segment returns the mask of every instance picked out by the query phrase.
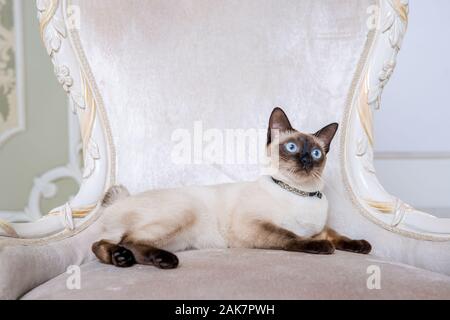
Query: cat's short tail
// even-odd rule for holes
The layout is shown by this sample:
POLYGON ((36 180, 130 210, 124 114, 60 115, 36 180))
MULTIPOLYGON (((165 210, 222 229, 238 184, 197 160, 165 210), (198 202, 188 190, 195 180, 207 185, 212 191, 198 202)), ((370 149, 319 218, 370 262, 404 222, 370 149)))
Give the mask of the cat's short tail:
POLYGON ((102 207, 106 208, 110 206, 114 203, 120 199, 127 198, 125 197, 131 196, 129 192, 124 186, 120 185, 115 185, 117 186, 112 186, 106 193, 102 201, 102 207))

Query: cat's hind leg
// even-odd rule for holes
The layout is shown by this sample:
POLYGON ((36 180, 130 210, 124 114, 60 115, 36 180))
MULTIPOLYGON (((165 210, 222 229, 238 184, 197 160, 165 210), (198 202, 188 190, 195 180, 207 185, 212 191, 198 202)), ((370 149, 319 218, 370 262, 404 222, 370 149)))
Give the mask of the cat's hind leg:
POLYGON ((147 241, 143 240, 134 239, 129 237, 124 237, 124 240, 119 244, 131 252, 135 258, 137 263, 145 265, 152 265, 159 268, 164 269, 172 269, 178 267, 179 261, 176 255, 168 251, 157 248, 147 241))
POLYGON ((156 200, 148 210, 146 207, 131 211, 124 210, 119 212, 115 206, 108 210, 116 210, 116 212, 104 213, 110 215, 116 219, 107 220, 104 229, 104 234, 103 238, 112 240, 102 240, 95 243, 92 247, 94 254, 104 263, 113 264, 120 267, 125 267, 130 266, 136 263, 147 265, 152 265, 164 269, 176 268, 179 263, 178 258, 167 250, 180 251, 189 247, 193 236, 192 229, 196 221, 196 215, 191 210, 173 210, 170 212, 160 209, 156 200))
POLYGON ((137 263, 145 265, 152 265, 162 269, 169 269, 176 268, 179 263, 178 259, 175 254, 161 249, 157 248, 149 242, 145 240, 139 240, 126 236, 124 236, 122 241, 118 244, 116 244, 108 240, 100 240, 92 245, 92 250, 97 258, 103 263, 110 264, 120 267, 130 267, 137 263))
POLYGON ((189 245, 192 234, 192 228, 195 224, 196 220, 196 215, 189 211, 181 211, 174 214, 168 215, 163 218, 159 218, 145 224, 139 226, 135 226, 126 233, 122 238, 119 245, 131 251, 135 258, 137 263, 147 265, 152 265, 162 269, 169 269, 176 268, 179 263, 177 256, 168 250, 178 251, 185 250, 189 245))
POLYGON ((92 245, 92 250, 98 259, 103 263, 108 264, 112 264, 118 267, 130 267, 136 263, 136 261, 132 251, 122 246, 115 244, 108 240, 100 240, 92 245))
POLYGON ((162 269, 169 269, 176 268, 179 263, 177 256, 169 251, 161 249, 184 250, 188 241, 184 239, 195 219, 190 215, 180 215, 177 220, 171 219, 163 219, 154 221, 138 227, 136 226, 123 235, 117 246, 129 251, 133 256, 136 263, 146 265, 152 265, 162 269))

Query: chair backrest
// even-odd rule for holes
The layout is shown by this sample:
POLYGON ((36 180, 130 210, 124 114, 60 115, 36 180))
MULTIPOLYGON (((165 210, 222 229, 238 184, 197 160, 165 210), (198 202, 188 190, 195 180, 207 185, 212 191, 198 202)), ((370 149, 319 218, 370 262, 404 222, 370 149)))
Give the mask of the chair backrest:
MULTIPOLYGON (((282 0, 195 0, 159 0, 153 1, 123 0, 93 1, 78 0, 71 3, 81 11, 79 43, 83 49, 105 109, 115 151, 117 182, 125 185, 133 192, 154 188, 225 182, 235 179, 253 179, 259 174, 254 165, 173 164, 174 133, 186 128, 192 135, 192 153, 206 151, 194 145, 194 134, 198 134, 200 126, 206 129, 266 129, 271 110, 276 106, 283 106, 297 130, 312 132, 331 122, 340 122, 352 80, 367 39, 367 8, 372 4, 371 0, 282 0)), ((337 141, 332 154, 338 154, 337 141)))
MULTIPOLYGON (((148 189, 253 179, 260 173, 256 164, 251 162, 251 148, 243 148, 248 157, 239 158, 239 145, 233 137, 229 138, 226 129, 245 130, 260 130, 258 145, 262 147, 269 114, 274 106, 283 106, 297 130, 312 132, 331 122, 340 122, 341 126, 330 152, 325 174, 332 211, 329 216, 332 223, 340 223, 343 231, 355 235, 363 230, 354 222, 358 212, 388 230, 421 239, 448 239, 450 220, 440 219, 413 209, 386 192, 376 177, 373 165, 373 140, 372 108, 379 104, 382 91, 394 69, 408 21, 408 0, 226 0, 127 0, 92 1, 88 0, 48 0, 37 2, 42 36, 59 80, 71 98, 80 120, 84 151, 84 178, 78 194, 66 205, 53 212, 64 216, 64 227, 73 229, 85 222, 82 218, 91 215, 108 187, 113 184, 124 184, 134 193, 148 189), (203 159, 204 153, 213 149, 218 155, 219 163, 211 164, 203 159), (180 160, 179 150, 186 151, 180 160)), ((21 236, 41 237, 62 227, 57 217, 36 226, 10 226, 21 236)))

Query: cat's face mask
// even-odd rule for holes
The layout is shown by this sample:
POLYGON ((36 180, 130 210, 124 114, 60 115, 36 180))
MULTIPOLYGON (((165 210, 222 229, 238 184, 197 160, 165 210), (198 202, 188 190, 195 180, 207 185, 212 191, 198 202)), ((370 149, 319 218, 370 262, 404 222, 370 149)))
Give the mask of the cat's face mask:
POLYGON ((320 179, 322 173, 326 162, 326 156, 330 149, 331 142, 335 135, 338 128, 338 123, 333 123, 325 127, 313 134, 302 133, 292 127, 287 116, 281 108, 275 108, 272 113, 269 122, 267 145, 270 158, 277 164, 277 169, 278 173, 291 179, 300 182, 305 182, 309 180, 320 179))

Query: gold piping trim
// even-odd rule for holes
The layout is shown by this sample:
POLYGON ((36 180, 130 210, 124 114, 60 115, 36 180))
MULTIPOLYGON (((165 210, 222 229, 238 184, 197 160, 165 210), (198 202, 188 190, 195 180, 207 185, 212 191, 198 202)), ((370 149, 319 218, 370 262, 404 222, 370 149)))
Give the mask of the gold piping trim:
POLYGON ((49 6, 45 12, 41 20, 40 25, 40 31, 41 37, 43 40, 44 30, 49 23, 52 19, 54 15, 55 14, 59 4, 59 0, 48 0, 50 1, 50 5, 49 6))
POLYGON ((1 228, 7 233, 9 237, 19 238, 19 236, 12 226, 6 221, 0 219, 0 228, 1 228))
POLYGON ((371 200, 366 199, 365 201, 372 207, 377 210, 383 213, 387 213, 390 214, 394 213, 394 206, 392 203, 384 202, 377 201, 371 200))
POLYGON ((364 130, 371 146, 374 147, 373 114, 371 108, 368 102, 368 75, 366 75, 363 86, 362 86, 359 98, 358 109, 359 116, 364 130))
POLYGON ((72 209, 72 216, 75 218, 84 218, 88 215, 95 209, 96 205, 93 205, 88 208, 76 209, 72 209))
POLYGON ((90 86, 85 76, 81 73, 81 79, 83 87, 86 106, 88 114, 87 116, 87 121, 83 121, 82 135, 83 147, 85 153, 89 151, 87 150, 89 142, 91 136, 96 115, 96 103, 90 86))
POLYGON ((402 3, 401 0, 395 0, 394 5, 394 7, 397 13, 400 17, 405 23, 408 23, 408 6, 402 3))
MULTIPOLYGON (((96 204, 91 205, 86 207, 75 208, 71 208, 73 218, 83 218, 85 217, 96 208, 96 204)), ((61 210, 53 210, 49 212, 49 215, 56 215, 61 213, 61 210)))

